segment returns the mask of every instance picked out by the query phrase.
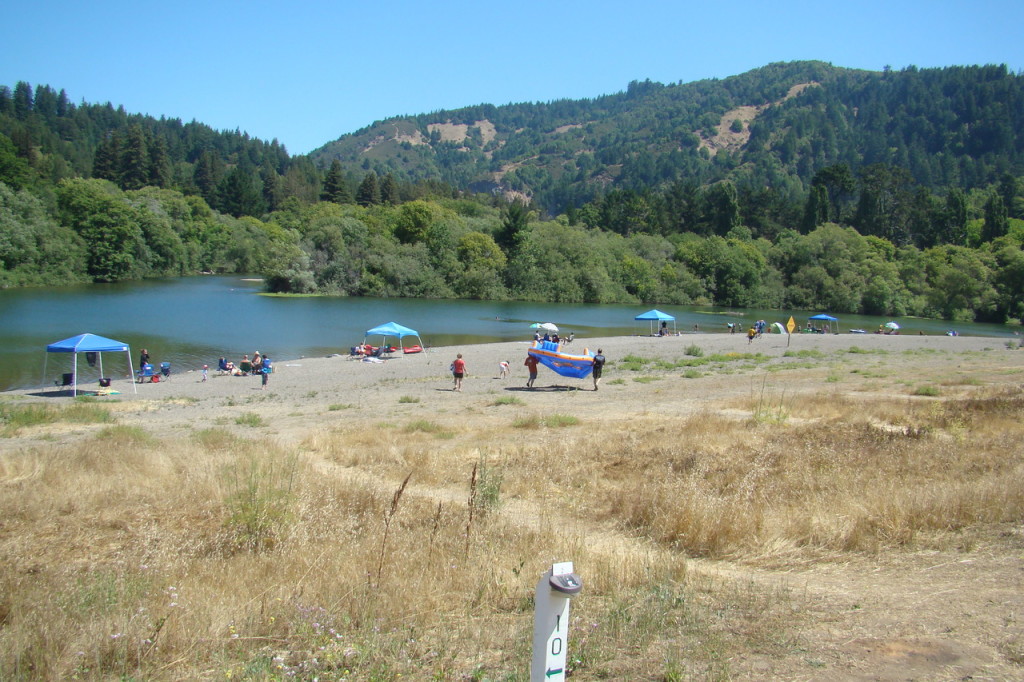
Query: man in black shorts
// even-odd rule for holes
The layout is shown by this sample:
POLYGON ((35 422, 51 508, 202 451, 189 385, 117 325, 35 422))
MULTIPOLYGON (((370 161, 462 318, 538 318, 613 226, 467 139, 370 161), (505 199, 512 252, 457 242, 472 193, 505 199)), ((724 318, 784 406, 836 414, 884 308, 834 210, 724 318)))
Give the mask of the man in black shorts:
POLYGON ((593 378, 594 390, 597 391, 602 374, 603 367, 607 359, 603 355, 603 351, 600 347, 593 359, 593 369, 592 374, 593 378))

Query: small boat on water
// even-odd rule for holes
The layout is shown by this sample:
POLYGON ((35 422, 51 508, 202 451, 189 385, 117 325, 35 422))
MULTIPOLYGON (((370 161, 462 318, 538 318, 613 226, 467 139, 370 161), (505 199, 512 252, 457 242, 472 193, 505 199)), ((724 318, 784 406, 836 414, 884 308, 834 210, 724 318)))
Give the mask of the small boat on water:
POLYGON ((535 341, 532 347, 527 350, 528 354, 536 358, 540 363, 562 376, 573 378, 585 378, 593 371, 593 355, 585 348, 582 355, 568 353, 562 350, 561 344, 548 341, 535 341))

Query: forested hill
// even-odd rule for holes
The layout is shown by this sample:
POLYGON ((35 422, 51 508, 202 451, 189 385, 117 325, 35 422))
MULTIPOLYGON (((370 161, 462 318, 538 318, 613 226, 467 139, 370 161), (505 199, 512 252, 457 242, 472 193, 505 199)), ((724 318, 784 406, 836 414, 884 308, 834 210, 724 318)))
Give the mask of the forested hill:
POLYGON ((282 144, 178 120, 130 114, 109 104, 73 104, 63 90, 22 82, 0 89, 0 287, 115 281, 212 272, 259 273, 272 292, 603 303, 690 304, 1024 322, 1024 78, 996 65, 874 73, 803 62, 771 65, 736 77, 688 84, 631 83, 625 92, 589 100, 476 107, 378 122, 306 156, 290 156, 282 144))
POLYGON ((61 179, 78 177, 106 179, 129 191, 146 186, 174 189, 203 197, 211 207, 236 216, 263 214, 291 195, 313 202, 318 197, 321 177, 307 156, 290 157, 285 147, 277 141, 261 141, 239 131, 217 131, 197 121, 185 123, 180 119, 132 114, 110 104, 72 103, 65 90, 20 81, 12 89, 0 85, 0 180, 15 188, 58 183, 61 179))
POLYGON ((330 143, 311 154, 321 168, 337 158, 344 169, 412 180, 436 177, 455 187, 500 193, 520 193, 553 215, 583 204, 612 189, 657 189, 681 178, 705 186, 726 178, 741 188, 770 187, 788 201, 805 197, 816 171, 843 163, 854 172, 877 163, 907 169, 915 183, 929 189, 983 187, 1007 172, 1019 177, 1024 169, 1024 79, 1001 66, 975 66, 871 72, 834 67, 821 61, 773 64, 727 79, 668 85, 647 81, 630 83, 625 92, 584 100, 564 100, 534 104, 484 105, 382 121, 330 143))

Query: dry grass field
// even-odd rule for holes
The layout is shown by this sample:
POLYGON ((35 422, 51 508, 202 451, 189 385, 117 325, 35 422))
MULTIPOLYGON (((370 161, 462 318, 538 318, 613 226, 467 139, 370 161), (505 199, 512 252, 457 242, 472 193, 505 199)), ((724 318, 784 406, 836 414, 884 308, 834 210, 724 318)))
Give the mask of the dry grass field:
POLYGON ((574 680, 868 680, 1024 679, 1024 351, 995 340, 832 337, 795 342, 710 335, 666 340, 601 340, 610 359, 601 388, 543 373, 534 392, 522 386, 522 344, 464 347, 470 373, 463 393, 452 393, 445 372, 455 348, 372 366, 338 357, 281 363, 266 392, 248 378, 217 377, 204 384, 187 375, 110 398, 68 398, 23 391, 0 395, 0 680, 528 680, 534 584, 553 561, 573 560, 585 588, 573 604, 568 663, 574 680), (499 358, 519 369, 510 380, 496 379, 499 358))

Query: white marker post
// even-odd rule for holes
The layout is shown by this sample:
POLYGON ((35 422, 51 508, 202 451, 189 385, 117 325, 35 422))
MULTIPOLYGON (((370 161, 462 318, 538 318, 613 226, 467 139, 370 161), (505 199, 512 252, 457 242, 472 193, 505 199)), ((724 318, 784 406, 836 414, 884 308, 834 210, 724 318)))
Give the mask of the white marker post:
POLYGON ((535 604, 535 621, 530 682, 564 682, 568 643, 570 599, 582 589, 582 581, 573 571, 572 561, 553 564, 541 577, 536 587, 535 604))

